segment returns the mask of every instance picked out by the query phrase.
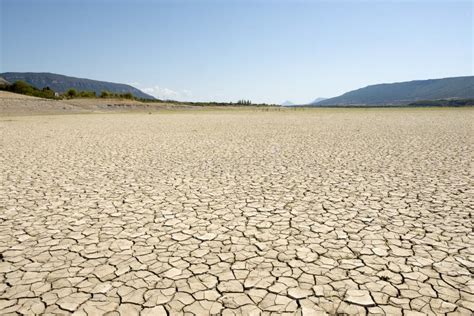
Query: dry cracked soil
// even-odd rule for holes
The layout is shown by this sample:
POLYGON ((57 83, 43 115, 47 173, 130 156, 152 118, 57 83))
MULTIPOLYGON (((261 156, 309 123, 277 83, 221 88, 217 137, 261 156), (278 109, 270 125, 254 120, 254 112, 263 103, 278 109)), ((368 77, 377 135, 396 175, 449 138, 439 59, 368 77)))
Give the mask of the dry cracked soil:
POLYGON ((378 315, 471 315, 474 310, 474 289, 473 178, 472 165, 474 113, 472 109, 384 109, 184 111, 144 114, 107 114, 0 117, 0 314, 151 315, 283 315, 365 314, 378 315))

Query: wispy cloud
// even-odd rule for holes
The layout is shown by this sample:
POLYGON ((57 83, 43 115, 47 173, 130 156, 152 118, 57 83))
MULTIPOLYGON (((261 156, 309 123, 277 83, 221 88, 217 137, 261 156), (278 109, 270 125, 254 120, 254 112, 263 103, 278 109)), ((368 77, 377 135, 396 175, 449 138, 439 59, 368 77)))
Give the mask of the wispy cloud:
POLYGON ((181 100, 185 100, 190 98, 192 95, 191 91, 187 90, 173 90, 165 87, 161 87, 157 85, 156 85, 152 87, 142 88, 141 90, 146 93, 150 94, 155 97, 161 99, 181 100))

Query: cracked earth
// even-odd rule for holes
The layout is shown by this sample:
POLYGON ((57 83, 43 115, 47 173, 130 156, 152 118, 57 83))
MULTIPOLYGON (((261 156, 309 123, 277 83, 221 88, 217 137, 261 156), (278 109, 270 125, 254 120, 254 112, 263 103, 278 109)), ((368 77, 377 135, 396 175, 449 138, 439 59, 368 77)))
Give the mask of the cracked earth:
POLYGON ((375 315, 471 315, 474 310, 474 286, 473 179, 472 166, 474 109, 350 109, 346 110, 194 111, 151 114, 68 115, 0 118, 0 314, 151 315, 272 315, 370 314, 375 315))

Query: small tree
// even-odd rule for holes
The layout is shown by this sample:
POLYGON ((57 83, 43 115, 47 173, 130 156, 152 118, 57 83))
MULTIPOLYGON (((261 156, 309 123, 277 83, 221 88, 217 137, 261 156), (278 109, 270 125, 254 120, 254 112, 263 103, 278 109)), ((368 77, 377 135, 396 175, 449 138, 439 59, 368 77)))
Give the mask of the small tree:
POLYGON ((66 96, 69 98, 73 98, 76 97, 78 93, 77 92, 75 89, 70 89, 66 92, 66 96))

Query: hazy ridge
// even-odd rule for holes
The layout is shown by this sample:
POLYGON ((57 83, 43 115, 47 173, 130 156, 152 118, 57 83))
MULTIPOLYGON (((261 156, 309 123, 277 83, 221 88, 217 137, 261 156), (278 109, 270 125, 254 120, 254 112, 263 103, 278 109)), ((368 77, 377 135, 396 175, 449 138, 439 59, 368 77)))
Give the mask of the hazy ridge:
POLYGON ((316 102, 310 104, 316 106, 339 105, 402 105, 411 103, 415 101, 426 100, 451 99, 465 99, 474 98, 474 76, 466 76, 464 77, 457 77, 438 79, 422 80, 394 83, 372 85, 345 93, 340 96, 316 102))

